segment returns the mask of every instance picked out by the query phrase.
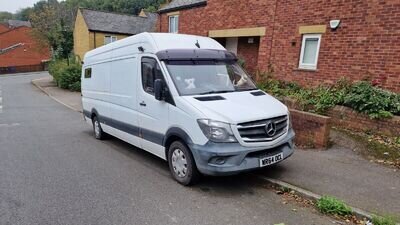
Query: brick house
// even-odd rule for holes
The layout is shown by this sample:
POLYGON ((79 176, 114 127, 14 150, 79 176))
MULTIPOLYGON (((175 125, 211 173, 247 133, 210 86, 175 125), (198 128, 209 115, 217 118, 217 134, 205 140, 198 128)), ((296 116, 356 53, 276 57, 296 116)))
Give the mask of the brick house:
POLYGON ((122 14, 98 11, 83 8, 79 8, 77 14, 73 33, 74 39, 74 53, 81 59, 83 59, 85 53, 91 50, 104 45, 127 37, 139 33, 148 31, 148 32, 156 30, 157 19, 158 15, 155 13, 150 13, 143 11, 137 16, 122 14))
POLYGON ((159 10, 160 18, 158 26, 158 30, 162 32, 173 32, 208 36, 216 39, 229 50, 235 53, 246 62, 247 70, 256 76, 257 72, 273 71, 273 75, 281 80, 294 81, 304 85, 317 85, 323 83, 333 83, 342 77, 346 77, 352 80, 360 80, 367 79, 376 82, 384 88, 400 92, 400 0, 354 0, 350 1, 306 0, 301 1, 295 0, 282 1, 276 0, 173 0, 159 10))
POLYGON ((4 25, 6 24, 1 24, 0 22, 0 33, 1 33, 5 32, 9 30, 8 26, 4 25))
POLYGON ((33 71, 39 71, 44 69, 44 62, 46 62, 51 58, 50 49, 47 47, 45 47, 35 41, 31 34, 32 28, 24 26, 19 27, 10 29, 0 34, 0 73, 28 72, 33 71))

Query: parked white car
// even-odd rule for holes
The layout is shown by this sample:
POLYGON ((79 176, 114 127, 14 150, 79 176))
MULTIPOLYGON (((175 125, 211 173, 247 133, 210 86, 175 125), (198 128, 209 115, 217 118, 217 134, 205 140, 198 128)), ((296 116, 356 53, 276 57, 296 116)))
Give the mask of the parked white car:
POLYGON ((170 171, 174 179, 184 185, 193 184, 201 174, 214 175, 228 175, 275 164, 289 157, 293 152, 293 140, 294 136, 287 107, 279 101, 257 88, 253 81, 237 63, 237 57, 211 38, 187 35, 158 33, 142 33, 104 46, 91 51, 85 55, 82 76, 82 97, 85 120, 92 124, 96 139, 102 139, 109 134, 147 151, 169 162, 170 171))

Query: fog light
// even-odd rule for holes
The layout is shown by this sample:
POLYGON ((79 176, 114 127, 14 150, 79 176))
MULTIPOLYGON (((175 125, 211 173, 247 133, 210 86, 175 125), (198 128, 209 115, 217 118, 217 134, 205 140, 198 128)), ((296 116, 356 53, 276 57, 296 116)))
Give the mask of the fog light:
POLYGON ((218 157, 215 162, 216 164, 221 165, 225 163, 225 159, 226 158, 218 157))
POLYGON ((218 156, 216 157, 214 157, 209 160, 209 161, 211 164, 222 165, 226 162, 226 157, 222 157, 218 156))

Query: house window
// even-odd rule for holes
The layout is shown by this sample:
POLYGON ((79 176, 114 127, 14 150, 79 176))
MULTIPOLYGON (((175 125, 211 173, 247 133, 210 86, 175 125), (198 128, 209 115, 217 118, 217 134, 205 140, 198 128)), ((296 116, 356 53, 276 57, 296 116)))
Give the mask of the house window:
POLYGON ((301 51, 300 57, 299 68, 304 69, 316 70, 317 68, 318 58, 320 46, 321 39, 321 35, 319 34, 304 34, 303 37, 301 51))
POLYGON ((178 33, 179 23, 179 16, 177 15, 173 15, 175 16, 169 16, 169 32, 172 33, 178 33))
POLYGON ((91 68, 87 68, 86 70, 85 68, 84 77, 85 78, 91 78, 92 74, 92 69, 91 68))
POLYGON ((104 41, 105 46, 107 44, 109 44, 113 42, 117 41, 117 37, 115 36, 105 36, 104 41))

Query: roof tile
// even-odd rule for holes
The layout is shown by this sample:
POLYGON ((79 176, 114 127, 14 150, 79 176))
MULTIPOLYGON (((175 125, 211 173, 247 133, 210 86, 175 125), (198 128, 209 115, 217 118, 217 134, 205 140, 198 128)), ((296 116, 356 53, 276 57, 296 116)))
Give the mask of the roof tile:
POLYGON ((164 12, 176 10, 184 8, 188 8, 206 4, 207 2, 207 0, 172 0, 172 2, 160 9, 159 12, 164 12))
POLYGON ((135 16, 124 14, 120 14, 93 10, 81 8, 81 11, 89 30, 96 31, 113 33, 128 34, 136 34, 144 32, 149 32, 154 31, 157 21, 157 14, 153 13, 146 13, 146 17, 135 16))

